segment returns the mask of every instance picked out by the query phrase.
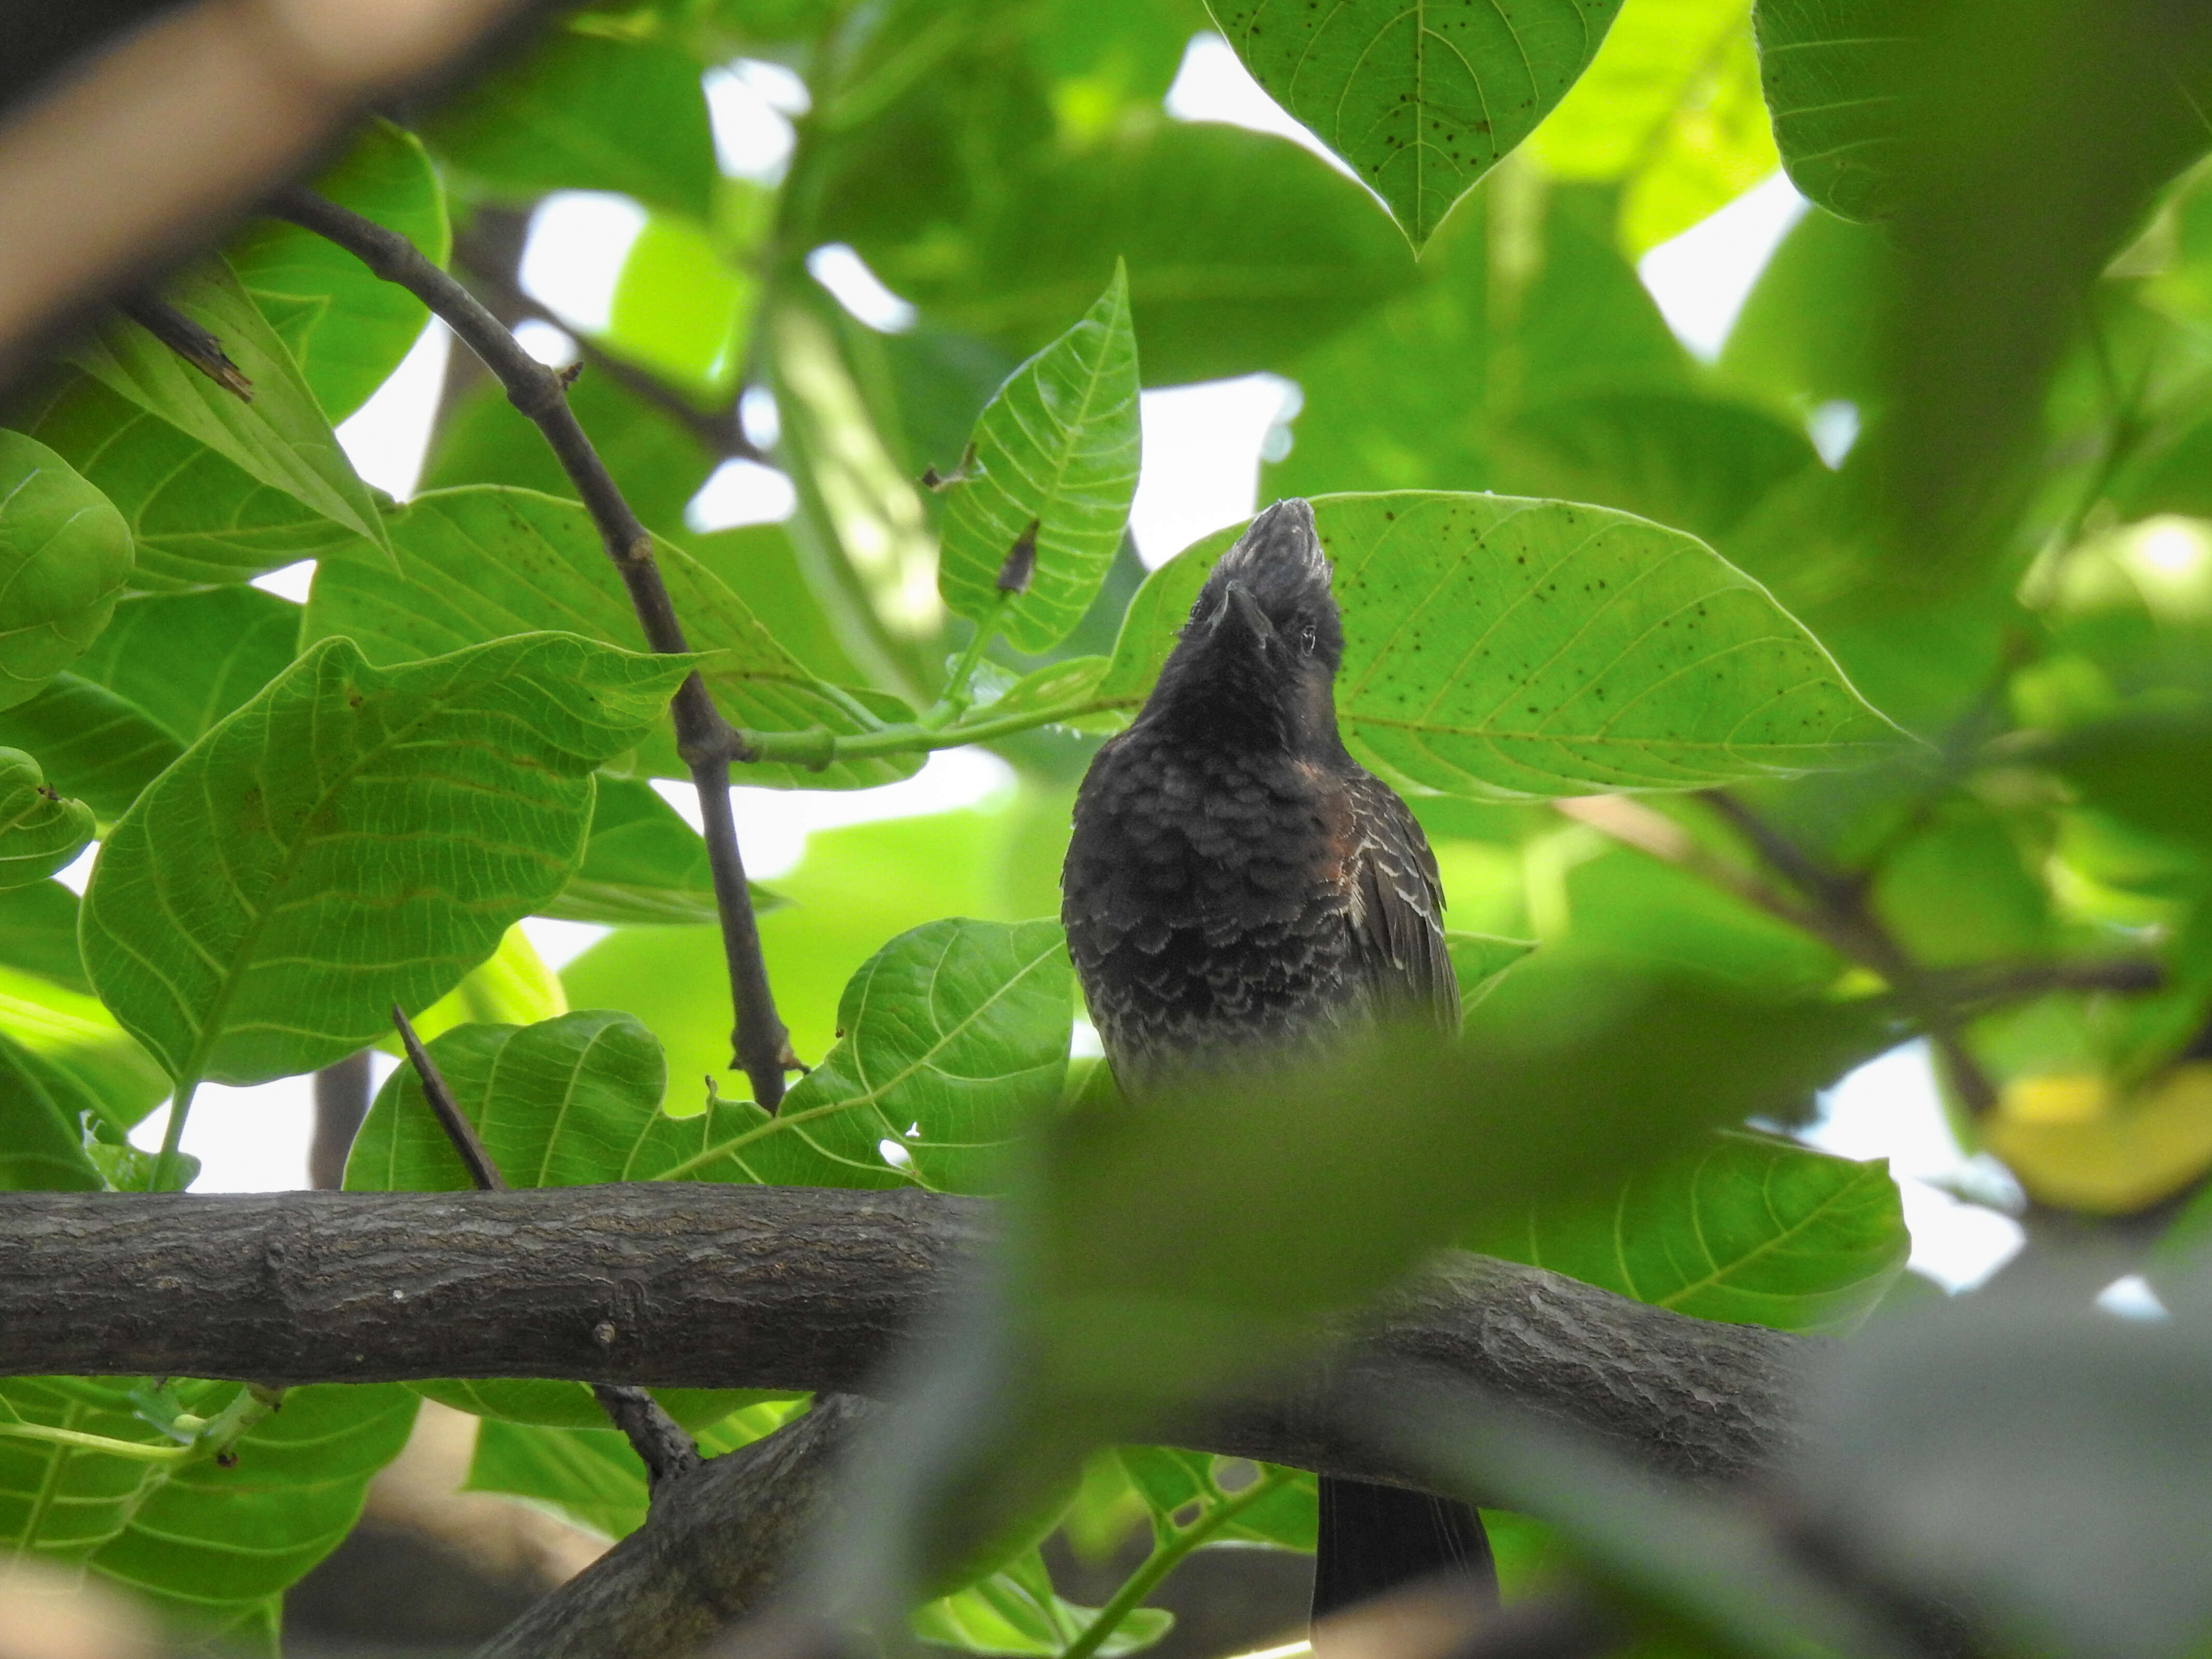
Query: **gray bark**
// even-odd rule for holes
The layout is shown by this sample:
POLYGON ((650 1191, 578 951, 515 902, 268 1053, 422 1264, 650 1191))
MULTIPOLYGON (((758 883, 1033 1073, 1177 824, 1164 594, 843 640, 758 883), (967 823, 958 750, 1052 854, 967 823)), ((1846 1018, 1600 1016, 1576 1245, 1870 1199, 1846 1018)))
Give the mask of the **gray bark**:
MULTIPOLYGON (((601 1382, 862 1392, 901 1336, 948 1293, 956 1264, 987 1236, 988 1205, 933 1194, 656 1183, 492 1193, 194 1194, 0 1194, 0 1375, 143 1374, 234 1378, 280 1385, 435 1377, 562 1377, 601 1382)), ((1614 1442, 1662 1472, 1702 1481, 1728 1480, 1770 1465, 1790 1437, 1787 1379, 1805 1338, 1689 1319, 1538 1270, 1460 1256, 1423 1278, 1330 1365, 1188 1434, 1207 1449, 1336 1473, 1390 1478, 1375 1452, 1344 1442, 1345 1408, 1370 1380, 1438 1370, 1614 1442)))

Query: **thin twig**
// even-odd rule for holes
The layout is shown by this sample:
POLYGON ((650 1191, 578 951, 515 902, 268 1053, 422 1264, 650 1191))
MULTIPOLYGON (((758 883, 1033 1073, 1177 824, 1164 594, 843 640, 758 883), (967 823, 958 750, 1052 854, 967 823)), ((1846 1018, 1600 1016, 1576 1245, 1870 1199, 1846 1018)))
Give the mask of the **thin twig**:
POLYGON ((415 1069, 426 1099, 478 1191, 504 1192, 512 1190, 468 1118, 459 1106, 448 1086, 401 1006, 392 1006, 392 1019, 415 1069))
POLYGON ((542 322, 560 329, 573 340, 581 361, 687 429, 712 455, 772 465, 769 458, 744 434, 735 399, 719 410, 702 410, 680 392, 655 375, 600 348, 556 313, 526 294, 477 238, 464 234, 455 238, 454 256, 473 285, 489 293, 495 307, 506 314, 542 322))
MULTIPOLYGON (((666 1484, 696 1469, 702 1462, 696 1443, 645 1389, 596 1381, 589 1386, 611 1421, 623 1432, 647 1469, 649 1494, 658 1494, 666 1484)), ((419 1038, 404 1011, 396 1004, 392 1010, 392 1020, 419 1079, 424 1095, 478 1191, 505 1192, 511 1188, 419 1038)))
MULTIPOLYGON (((533 359, 484 305, 402 235, 300 187, 282 191, 267 210, 332 241, 360 258, 376 276, 413 292, 481 359, 505 388, 510 403, 540 428, 591 515, 623 580, 650 648, 662 653, 684 653, 689 647, 653 552, 653 539, 629 506, 568 404, 563 376, 533 359)), ((775 1006, 760 945, 729 799, 729 763, 756 758, 738 732, 720 714, 697 672, 686 678, 672 703, 679 753, 689 769, 701 803, 730 975, 734 1013, 733 1064, 746 1072, 758 1104, 772 1114, 783 1097, 785 1073, 797 1065, 775 1006)))

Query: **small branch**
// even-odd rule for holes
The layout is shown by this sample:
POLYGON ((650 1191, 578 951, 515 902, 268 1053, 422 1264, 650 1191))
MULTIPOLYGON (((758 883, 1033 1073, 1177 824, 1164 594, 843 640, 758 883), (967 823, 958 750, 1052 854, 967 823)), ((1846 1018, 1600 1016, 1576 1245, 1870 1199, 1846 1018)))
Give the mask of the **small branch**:
POLYGON ((252 382, 228 356, 217 337, 167 304, 154 298, 142 297, 124 302, 118 309, 154 335, 193 368, 244 402, 252 403, 254 394, 252 382))
MULTIPOLYGON (((598 1381, 591 1384, 600 1407, 629 1440, 647 1470, 649 1493, 658 1496, 668 1484, 698 1468, 702 1460, 696 1443, 648 1392, 635 1386, 598 1381)), ((393 1006, 392 1017, 430 1106, 479 1192, 512 1191, 471 1122, 462 1110, 402 1008, 393 1006)))
MULTIPOLYGON (((430 262, 406 237, 296 186, 280 194, 268 210, 347 249, 379 276, 415 293, 482 360, 506 389, 510 403, 540 428, 599 529, 609 556, 621 575, 649 646, 657 653, 684 653, 690 648, 653 552, 653 539, 628 505, 568 404, 563 377, 528 356, 505 325, 458 281, 430 262)), ((686 678, 672 703, 678 744, 701 800, 731 977, 733 1009, 732 1063, 748 1074, 757 1103, 772 1113, 781 1102, 791 1054, 787 1031, 776 1009, 759 943, 729 799, 729 763, 757 758, 716 708, 696 672, 686 678)))
POLYGON ((604 349, 550 308, 526 294, 473 235, 463 234, 455 239, 454 256, 474 285, 489 293, 499 309, 509 315, 533 319, 559 328, 574 341, 581 361, 595 373, 600 373, 685 428, 709 453, 722 459, 774 464, 744 434, 736 402, 715 412, 700 410, 682 392, 650 373, 604 349))
POLYGON ((504 1193, 511 1189, 467 1116, 464 1114, 403 1009, 394 1004, 392 1018, 416 1072, 426 1099, 477 1190, 504 1193))

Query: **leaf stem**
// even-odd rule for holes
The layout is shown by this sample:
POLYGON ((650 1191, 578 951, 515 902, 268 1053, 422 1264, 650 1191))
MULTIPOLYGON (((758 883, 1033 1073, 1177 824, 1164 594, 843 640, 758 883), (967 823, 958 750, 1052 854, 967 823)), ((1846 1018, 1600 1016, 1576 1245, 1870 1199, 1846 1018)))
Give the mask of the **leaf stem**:
POLYGON ((1158 1540, 1152 1552, 1099 1611, 1096 1618, 1062 1651, 1059 1659, 1091 1659, 1134 1610, 1183 1559, 1259 1499, 1292 1480, 1295 1471, 1276 1468, 1241 1492, 1211 1508, 1188 1528, 1174 1529, 1158 1540))
POLYGON ((241 1386, 224 1409, 210 1419, 180 1417, 176 1423, 189 1437, 178 1443, 162 1444, 125 1440, 35 1423, 0 1419, 0 1438, 31 1440, 149 1463, 176 1466, 211 1456, 224 1462, 238 1441, 252 1428, 280 1407, 282 1392, 250 1383, 241 1386))
POLYGON ((182 1134, 200 1080, 196 1077, 179 1081, 174 1087, 162 1143, 148 1188, 153 1193, 171 1190, 168 1183, 178 1170, 182 1134))
POLYGON ((742 737, 760 759, 781 761, 819 769, 845 760, 933 750, 990 741, 1041 726, 1138 705, 1142 698, 1126 696, 1089 699, 997 718, 934 727, 917 723, 900 723, 855 736, 838 735, 818 726, 798 732, 743 732, 742 737))
MULTIPOLYGON (((505 389, 510 403, 539 428, 599 531, 608 556, 620 574, 647 642, 656 653, 684 653, 690 648, 653 554, 653 540, 629 505, 567 402, 568 376, 535 361, 483 303, 422 253, 409 239, 300 186, 282 191, 266 210, 352 252, 375 275, 414 294, 477 355, 505 389)), ((783 1095, 786 1072, 796 1065, 763 959, 729 799, 729 763, 762 758, 719 712, 698 673, 688 675, 671 704, 678 747, 700 796, 728 964, 733 1011, 732 1063, 746 1072, 757 1102, 772 1113, 783 1095)))
POLYGON ((969 704, 969 686, 975 672, 997 632, 1005 611, 1016 594, 1001 591, 986 617, 976 623, 971 638, 951 670, 945 686, 934 708, 923 716, 921 724, 925 730, 933 725, 958 719, 969 704))

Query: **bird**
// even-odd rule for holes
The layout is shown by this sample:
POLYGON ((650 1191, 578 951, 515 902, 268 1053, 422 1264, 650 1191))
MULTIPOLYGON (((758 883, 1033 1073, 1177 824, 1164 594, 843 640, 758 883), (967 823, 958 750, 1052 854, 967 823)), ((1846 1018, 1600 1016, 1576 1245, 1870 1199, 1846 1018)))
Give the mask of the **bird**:
MULTIPOLYGON (((1334 696, 1345 640, 1328 560, 1308 501, 1288 497, 1261 511, 1209 574, 1148 698, 1129 727, 1099 748, 1079 790, 1062 879, 1062 914, 1073 961, 1115 1085, 1138 1099, 1175 1080, 1321 1054, 1377 1018, 1417 1018, 1456 1031, 1460 1001, 1442 925, 1443 897, 1436 860, 1414 816, 1392 787, 1356 763, 1340 738, 1334 696)), ((1480 1519, 1466 1504, 1407 1489, 1322 1476, 1313 1610, 1317 1639, 1328 1617, 1414 1579, 1448 1571, 1485 1601, 1497 1597, 1495 1567, 1480 1519)))

